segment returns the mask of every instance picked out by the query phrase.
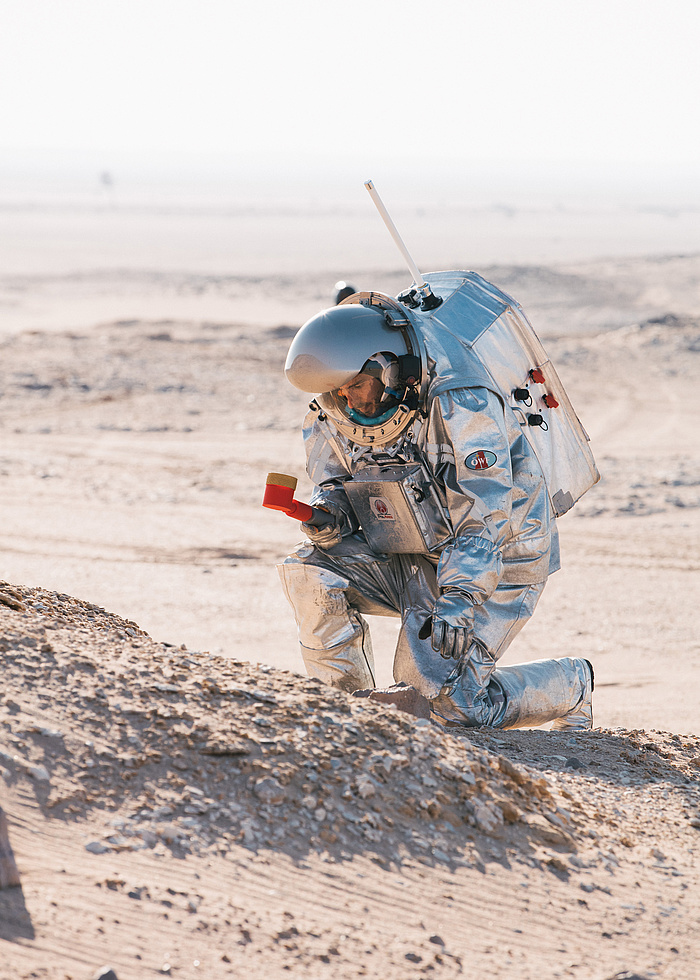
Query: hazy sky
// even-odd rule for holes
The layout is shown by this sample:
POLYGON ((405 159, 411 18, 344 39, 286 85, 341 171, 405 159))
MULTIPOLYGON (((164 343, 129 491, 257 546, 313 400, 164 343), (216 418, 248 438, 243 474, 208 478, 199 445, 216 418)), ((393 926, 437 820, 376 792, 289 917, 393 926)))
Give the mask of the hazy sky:
POLYGON ((355 0, 345 3, 317 0, 4 0, 0 8, 0 150, 30 152, 47 161, 59 151, 77 151, 109 157, 124 152, 146 160, 166 153, 172 160, 218 155, 245 169, 279 173, 302 162, 319 171, 364 167, 362 178, 387 165, 402 172, 463 165, 547 162, 548 167, 686 169, 700 162, 698 95, 700 91, 700 3, 696 0, 355 0))

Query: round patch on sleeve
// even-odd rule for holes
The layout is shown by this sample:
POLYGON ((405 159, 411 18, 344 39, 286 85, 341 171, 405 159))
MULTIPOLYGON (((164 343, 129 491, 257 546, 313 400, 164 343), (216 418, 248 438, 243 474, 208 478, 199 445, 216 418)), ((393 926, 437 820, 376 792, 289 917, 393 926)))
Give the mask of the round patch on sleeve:
POLYGON ((480 470, 487 469, 494 465, 497 461, 497 456, 493 452, 485 450, 479 450, 469 455, 465 460, 465 465, 472 470, 480 470))

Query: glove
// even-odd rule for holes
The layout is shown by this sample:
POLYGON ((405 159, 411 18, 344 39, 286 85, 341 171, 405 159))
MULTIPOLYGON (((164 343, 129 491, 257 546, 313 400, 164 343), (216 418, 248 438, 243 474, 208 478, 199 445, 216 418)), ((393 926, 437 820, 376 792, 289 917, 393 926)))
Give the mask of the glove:
POLYGON ((468 649, 473 639, 473 626, 474 618, 473 603, 470 595, 458 589, 448 589, 440 595, 434 606, 432 618, 431 642, 432 648, 444 658, 459 660, 468 649))
POLYGON ((340 543, 342 536, 340 524, 335 521, 330 521, 332 522, 321 527, 306 523, 302 523, 301 527, 313 545, 323 550, 327 550, 340 543))

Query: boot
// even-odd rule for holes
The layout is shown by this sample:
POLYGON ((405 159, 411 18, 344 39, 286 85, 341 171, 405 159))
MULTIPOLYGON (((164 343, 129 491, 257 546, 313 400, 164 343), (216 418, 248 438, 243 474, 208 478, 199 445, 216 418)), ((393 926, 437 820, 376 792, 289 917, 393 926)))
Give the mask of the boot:
POLYGON ((555 720, 552 726, 552 730, 561 731, 575 731, 590 730, 593 726, 592 699, 592 693, 594 689, 594 672, 592 664, 587 660, 583 661, 589 667, 590 679, 583 697, 577 706, 566 714, 555 720))
POLYGON ((580 658, 561 658, 532 662, 499 669, 495 672, 501 685, 506 698, 506 710, 500 728, 535 727, 554 720, 556 729, 573 731, 590 729, 592 725, 592 669, 588 661, 580 658))

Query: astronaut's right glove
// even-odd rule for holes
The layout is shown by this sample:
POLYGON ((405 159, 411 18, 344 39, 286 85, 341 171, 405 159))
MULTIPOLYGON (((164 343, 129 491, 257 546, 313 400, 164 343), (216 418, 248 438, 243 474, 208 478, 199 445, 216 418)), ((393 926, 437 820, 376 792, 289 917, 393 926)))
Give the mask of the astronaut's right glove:
MULTIPOLYGON (((328 512, 328 522, 320 526, 309 523, 302 523, 301 527, 313 545, 325 551, 341 542, 342 536, 341 527, 335 515, 328 512)), ((325 510, 325 508, 318 508, 318 510, 325 510)))
POLYGON ((440 653, 443 658, 459 660, 468 649, 473 639, 474 612, 472 599, 469 594, 458 589, 450 588, 444 591, 436 601, 432 616, 431 645, 435 651, 440 653))

